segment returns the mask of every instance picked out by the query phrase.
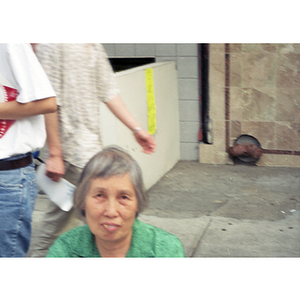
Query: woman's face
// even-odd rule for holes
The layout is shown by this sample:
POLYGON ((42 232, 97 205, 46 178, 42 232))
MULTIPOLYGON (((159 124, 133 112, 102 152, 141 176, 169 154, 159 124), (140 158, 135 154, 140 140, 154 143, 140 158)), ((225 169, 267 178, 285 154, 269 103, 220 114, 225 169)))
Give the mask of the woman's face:
POLYGON ((138 209, 138 203, 135 191, 130 179, 129 173, 117 175, 107 178, 97 178, 92 181, 85 200, 85 213, 86 219, 91 231, 95 236, 97 244, 105 242, 112 242, 116 243, 121 242, 127 239, 131 241, 132 228, 138 209))

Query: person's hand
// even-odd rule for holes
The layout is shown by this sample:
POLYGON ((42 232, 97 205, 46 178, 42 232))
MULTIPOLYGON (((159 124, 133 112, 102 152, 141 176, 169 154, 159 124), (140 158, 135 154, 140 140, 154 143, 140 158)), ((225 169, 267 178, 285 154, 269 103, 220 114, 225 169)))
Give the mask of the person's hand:
POLYGON ((65 172, 65 168, 63 160, 61 156, 51 156, 47 159, 46 164, 46 176, 47 176, 52 180, 56 182, 57 182, 61 179, 65 172))
POLYGON ((144 153, 149 154, 153 153, 154 152, 156 148, 156 144, 155 140, 152 135, 151 135, 146 131, 142 129, 135 132, 134 135, 138 143, 142 146, 143 150, 144 153))

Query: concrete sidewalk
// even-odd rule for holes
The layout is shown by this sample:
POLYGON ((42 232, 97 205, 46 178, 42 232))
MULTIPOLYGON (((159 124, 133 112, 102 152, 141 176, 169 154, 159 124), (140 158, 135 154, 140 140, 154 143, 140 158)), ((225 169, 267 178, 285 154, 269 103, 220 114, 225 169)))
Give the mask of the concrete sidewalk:
MULTIPOLYGON (((196 162, 181 161, 156 184, 148 192, 150 202, 149 206, 139 217, 142 221, 161 228, 176 235, 182 241, 187 257, 300 257, 300 168, 287 168, 265 167, 242 165, 207 165, 196 162)), ((39 195, 33 217, 33 241, 37 235, 47 200, 43 196, 39 195)))
POLYGON ((244 165, 210 165, 181 161, 149 191, 150 205, 140 218, 144 221, 153 224, 177 235, 183 243, 187 257, 300 257, 300 168, 285 168, 263 167, 244 165))
POLYGON ((231 218, 215 217, 204 217, 189 219, 160 218, 153 216, 141 216, 140 219, 145 222, 164 229, 169 232, 177 235, 184 245, 185 252, 187 257, 300 257, 300 216, 299 212, 284 220, 275 222, 265 221, 241 220, 231 218))

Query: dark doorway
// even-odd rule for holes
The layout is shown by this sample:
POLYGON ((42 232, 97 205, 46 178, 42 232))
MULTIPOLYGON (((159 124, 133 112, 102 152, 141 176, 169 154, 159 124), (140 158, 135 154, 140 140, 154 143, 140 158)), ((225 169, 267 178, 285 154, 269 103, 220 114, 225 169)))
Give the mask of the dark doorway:
POLYGON ((209 44, 198 44, 198 63, 199 85, 199 104, 200 122, 200 126, 198 136, 198 140, 204 143, 210 143, 208 136, 209 128, 209 44))
POLYGON ((136 67, 152 63, 156 62, 155 61, 155 57, 113 57, 109 58, 111 64, 114 71, 114 72, 118 72, 122 71, 136 67))

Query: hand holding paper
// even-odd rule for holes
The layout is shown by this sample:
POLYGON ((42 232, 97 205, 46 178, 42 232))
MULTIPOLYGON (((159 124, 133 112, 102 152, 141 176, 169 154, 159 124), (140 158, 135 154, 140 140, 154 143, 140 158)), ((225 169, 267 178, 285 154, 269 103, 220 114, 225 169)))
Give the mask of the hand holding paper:
POLYGON ((68 211, 72 208, 73 204, 73 194, 75 186, 66 180, 62 178, 59 182, 53 182, 50 178, 46 176, 46 168, 45 164, 41 164, 37 170, 37 182, 41 189, 49 196, 50 200, 60 207, 63 211, 68 211))

